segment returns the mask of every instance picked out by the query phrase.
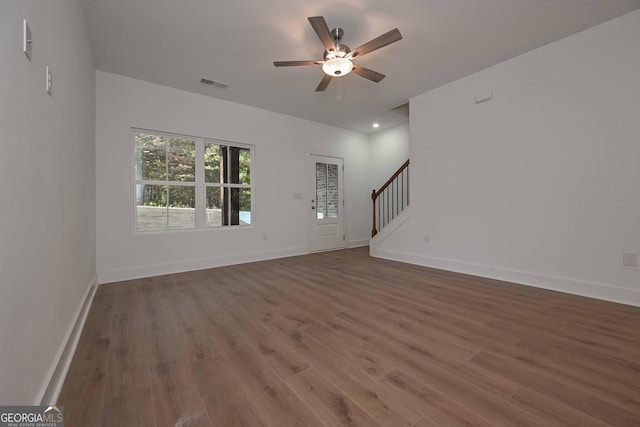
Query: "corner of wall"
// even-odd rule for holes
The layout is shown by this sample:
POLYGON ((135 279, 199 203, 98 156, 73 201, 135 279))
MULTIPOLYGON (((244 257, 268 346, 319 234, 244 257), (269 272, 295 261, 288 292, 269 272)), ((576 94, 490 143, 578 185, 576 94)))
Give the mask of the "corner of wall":
POLYGON ((43 385, 34 404, 49 405, 57 403, 58 397, 63 385, 75 352, 77 346, 98 285, 97 275, 94 275, 89 284, 82 303, 78 308, 74 316, 74 320, 67 331, 49 371, 47 379, 43 385))

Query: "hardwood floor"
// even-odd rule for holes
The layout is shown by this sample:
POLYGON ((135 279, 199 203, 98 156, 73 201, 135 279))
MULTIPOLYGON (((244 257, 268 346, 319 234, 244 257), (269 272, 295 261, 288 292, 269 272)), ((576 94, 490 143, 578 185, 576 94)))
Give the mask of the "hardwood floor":
POLYGON ((103 285, 98 289, 59 400, 65 406, 66 426, 261 426, 270 427, 305 426, 421 427, 470 425, 487 426, 640 426, 640 308, 372 258, 365 247, 103 285))

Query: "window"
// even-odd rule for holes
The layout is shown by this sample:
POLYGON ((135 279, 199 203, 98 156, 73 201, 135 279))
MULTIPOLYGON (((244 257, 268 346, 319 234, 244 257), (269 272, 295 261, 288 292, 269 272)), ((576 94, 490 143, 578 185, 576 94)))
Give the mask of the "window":
POLYGON ((137 232, 191 229, 230 226, 244 226, 252 224, 253 191, 251 175, 252 146, 205 139, 134 130, 133 135, 135 150, 135 228, 137 232))
POLYGON ((338 164, 316 163, 316 219, 333 219, 338 218, 338 214, 339 204, 338 200, 339 196, 338 189, 338 164))
POLYGON ((236 225, 251 224, 251 192, 250 166, 251 154, 250 149, 246 148, 220 144, 213 142, 206 141, 204 145, 204 159, 206 202, 206 226, 236 225))

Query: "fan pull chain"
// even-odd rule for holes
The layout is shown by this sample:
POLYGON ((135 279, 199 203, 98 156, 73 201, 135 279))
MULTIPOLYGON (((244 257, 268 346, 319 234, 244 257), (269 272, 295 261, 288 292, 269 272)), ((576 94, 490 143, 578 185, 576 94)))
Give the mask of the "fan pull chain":
POLYGON ((337 84, 338 92, 337 99, 338 101, 342 100, 341 85, 341 80, 342 80, 339 76, 337 79, 337 84))

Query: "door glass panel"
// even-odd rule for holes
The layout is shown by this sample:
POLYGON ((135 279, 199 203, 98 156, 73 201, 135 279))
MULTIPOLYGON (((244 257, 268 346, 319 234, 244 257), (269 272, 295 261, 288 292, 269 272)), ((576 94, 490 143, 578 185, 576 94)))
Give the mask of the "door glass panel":
POLYGON ((338 165, 322 163, 316 163, 316 219, 333 219, 338 218, 338 201, 339 197, 338 190, 338 165))
POLYGON ((326 217, 329 218, 334 219, 338 217, 338 197, 339 199, 338 190, 338 165, 334 164, 329 164, 327 170, 327 212, 326 217))
POLYGON ((326 183, 327 181, 327 164, 323 163, 316 163, 316 215, 317 219, 324 219, 327 211, 326 183))

